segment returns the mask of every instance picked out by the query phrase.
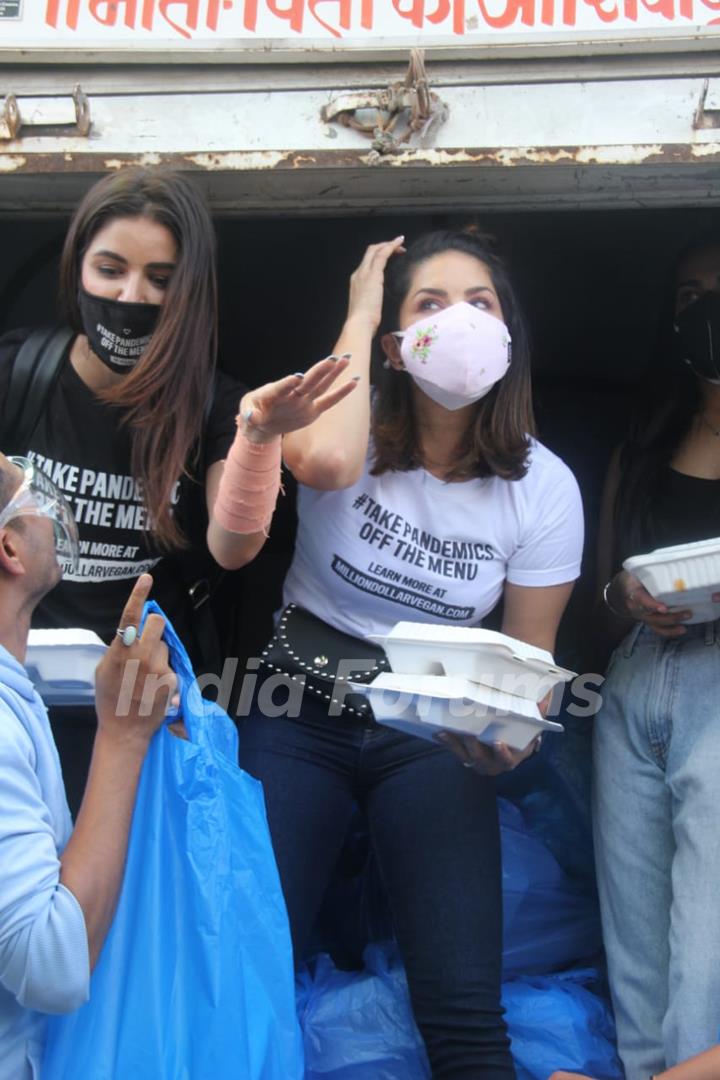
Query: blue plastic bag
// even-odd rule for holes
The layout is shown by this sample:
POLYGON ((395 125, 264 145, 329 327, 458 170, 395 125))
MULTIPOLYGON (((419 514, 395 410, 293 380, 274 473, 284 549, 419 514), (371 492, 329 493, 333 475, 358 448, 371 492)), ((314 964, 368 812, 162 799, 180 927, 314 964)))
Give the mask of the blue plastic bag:
POLYGON ((305 1040, 306 1080, 429 1080, 431 1074, 423 1043, 414 1021, 405 974, 395 945, 372 945, 365 950, 365 970, 361 972, 337 971, 328 955, 317 956, 313 969, 305 969, 298 979, 298 1004, 305 1040))
POLYGON ((547 1080, 556 1069, 583 1073, 599 1080, 621 1080, 623 1073, 615 1048, 615 1031, 613 1018, 608 1003, 595 992, 599 982, 598 972, 593 969, 580 969, 543 977, 523 978, 503 985, 503 1000, 517 1073, 517 1080, 547 1080))
MULTIPOLYGON (((553 853, 537 835, 529 829, 525 813, 504 798, 498 804, 502 853, 503 927, 503 970, 505 977, 523 974, 544 973, 582 962, 594 961, 601 949, 601 929, 596 892, 583 880, 574 880, 562 869, 553 853)), ((335 877, 326 897, 320 925, 313 941, 314 951, 328 952, 341 967, 352 967, 361 962, 364 949, 369 942, 391 940, 394 928, 386 895, 372 857, 366 854, 366 866, 353 878, 335 877)), ((366 825, 356 818, 354 841, 360 852, 369 848, 366 825)))
MULTIPOLYGON (((540 752, 523 763, 522 768, 501 775, 496 780, 498 795, 509 799, 521 808, 527 827, 546 844, 564 870, 576 881, 583 882, 591 892, 595 887, 595 877, 590 796, 592 768, 592 723, 590 719, 572 714, 563 706, 557 718, 565 728, 564 734, 546 734, 540 752)), ((572 705, 574 699, 566 690, 566 704, 572 705)))
POLYGON ((544 842, 529 830, 524 812, 505 799, 498 799, 502 852, 503 896, 503 972, 505 977, 516 974, 543 973, 596 958, 602 947, 599 911, 595 892, 585 882, 571 879, 563 870, 544 842))
MULTIPOLYGON (((431 1074, 423 1044, 413 1018, 405 976, 396 945, 376 945, 366 949, 364 972, 337 971, 328 956, 319 956, 313 973, 306 969, 300 978, 298 1000, 304 1034, 307 1067, 306 1080, 429 1080, 431 1074)), ((615 1050, 614 1027, 609 1004, 601 994, 597 969, 578 969, 549 976, 524 978, 504 983, 502 996, 518 1080, 547 1080, 556 1069, 585 1073, 601 1080, 621 1080, 622 1072, 615 1050)))
MULTIPOLYGON (((72 1016, 51 1018, 42 1080, 280 1080, 299 1080, 303 1075, 302 1041, 296 1013, 291 938, 267 824, 261 785, 238 767, 236 726, 219 707, 201 698, 186 652, 169 623, 164 634, 181 688, 181 711, 190 741, 181 740, 164 727, 153 738, 142 771, 129 842, 126 872, 115 918, 92 977, 89 1002, 72 1016)), ((151 601, 144 612, 161 610, 151 601)))

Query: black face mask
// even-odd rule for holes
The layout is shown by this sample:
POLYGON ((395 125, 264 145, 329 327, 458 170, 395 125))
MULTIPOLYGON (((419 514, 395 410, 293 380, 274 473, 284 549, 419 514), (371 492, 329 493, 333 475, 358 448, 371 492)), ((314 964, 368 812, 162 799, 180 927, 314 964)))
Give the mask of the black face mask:
POLYGON ((695 374, 711 381, 720 380, 720 293, 710 291, 703 294, 680 312, 675 320, 675 343, 678 359, 690 365, 695 374))
POLYGON ((161 305, 115 301, 95 296, 79 288, 79 304, 83 327, 92 350, 104 364, 112 370, 122 374, 129 372, 137 363, 150 340, 158 320, 161 305))

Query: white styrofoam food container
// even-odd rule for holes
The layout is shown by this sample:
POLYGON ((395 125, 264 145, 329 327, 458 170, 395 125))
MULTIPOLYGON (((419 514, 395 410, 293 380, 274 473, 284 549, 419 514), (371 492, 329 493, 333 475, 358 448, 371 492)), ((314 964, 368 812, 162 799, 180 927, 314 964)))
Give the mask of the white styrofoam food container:
POLYGON ((549 652, 498 632, 484 629, 402 621, 397 623, 388 634, 368 635, 385 649, 393 671, 405 674, 458 676, 535 702, 539 701, 559 682, 572 680, 574 673, 557 666, 549 652))
POLYGON ((377 722, 431 741, 439 731, 450 731, 473 736, 486 743, 503 742, 515 749, 522 750, 539 734, 545 731, 563 732, 562 725, 542 717, 534 701, 478 684, 465 677, 385 673, 380 674, 370 684, 350 683, 352 690, 367 696, 377 722))
POLYGON ((712 621, 720 617, 720 602, 711 600, 714 593, 720 595, 720 537, 698 542, 662 548, 624 560, 623 567, 638 578, 652 596, 672 609, 692 611, 692 617, 685 621, 690 624, 712 621))
POLYGON ((94 680, 95 668, 107 649, 98 635, 91 631, 80 629, 35 629, 30 631, 25 663, 25 667, 39 694, 47 705, 94 705, 94 680))

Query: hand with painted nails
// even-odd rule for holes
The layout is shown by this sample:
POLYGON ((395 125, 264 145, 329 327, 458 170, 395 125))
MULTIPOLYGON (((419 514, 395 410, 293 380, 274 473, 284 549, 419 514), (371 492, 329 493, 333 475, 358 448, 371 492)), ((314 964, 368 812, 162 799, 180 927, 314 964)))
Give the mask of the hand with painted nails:
POLYGON ((379 326, 382 310, 385 267, 392 256, 404 252, 404 236, 398 236, 393 240, 369 246, 360 264, 351 277, 350 282, 350 293, 347 322, 362 321, 367 320, 373 335, 379 326))
POLYGON ((463 765, 485 776, 496 776, 514 769, 522 762, 532 755, 539 747, 538 739, 533 740, 525 750, 519 751, 499 742, 491 744, 484 743, 472 736, 467 736, 452 732, 442 732, 435 736, 436 741, 459 757, 463 765))
POLYGON ((303 374, 299 372, 263 386, 246 394, 240 403, 239 420, 248 439, 256 443, 268 442, 275 438, 303 428, 311 424, 321 415, 348 396, 357 387, 358 377, 340 382, 340 378, 348 366, 350 355, 325 357, 303 374))

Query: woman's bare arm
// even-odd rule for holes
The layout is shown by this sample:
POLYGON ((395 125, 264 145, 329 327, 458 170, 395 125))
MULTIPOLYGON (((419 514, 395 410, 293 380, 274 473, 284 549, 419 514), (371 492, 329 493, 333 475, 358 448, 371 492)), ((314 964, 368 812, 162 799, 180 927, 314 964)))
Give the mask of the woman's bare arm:
POLYGON ((682 624, 690 615, 690 611, 674 611, 670 613, 667 606, 655 600, 634 575, 623 569, 613 575, 614 564, 613 555, 615 529, 614 524, 616 500, 621 478, 620 461, 620 448, 613 453, 609 466, 603 491, 598 539, 597 566, 597 607, 601 636, 605 638, 605 644, 615 645, 627 631, 633 621, 643 621, 659 635, 667 637, 680 636, 687 632, 682 624))
POLYGON ((366 459, 370 425, 370 366, 372 342, 381 318, 385 267, 389 259, 402 248, 403 236, 392 241, 370 246, 351 280, 348 314, 334 351, 336 356, 349 355, 348 374, 359 382, 358 391, 350 398, 322 416, 308 427, 285 436, 283 447, 284 460, 296 479, 307 486, 322 490, 333 490, 350 486, 359 479, 366 459))
MULTIPOLYGON (((558 626, 573 589, 574 581, 563 584, 543 587, 527 587, 506 583, 502 632, 523 641, 553 653, 555 645, 558 626)), ((533 753, 536 748, 536 739, 524 751, 515 750, 504 744, 488 745, 471 736, 465 736, 454 733, 445 733, 438 739, 465 762, 473 762, 478 771, 487 775, 496 775, 513 769, 533 753)), ((550 701, 549 694, 539 706, 544 713, 550 701)))
POLYGON ((530 644, 554 653, 558 627, 573 590, 574 582, 569 582, 564 584, 541 587, 529 587, 506 583, 504 595, 504 606, 502 632, 530 644))

